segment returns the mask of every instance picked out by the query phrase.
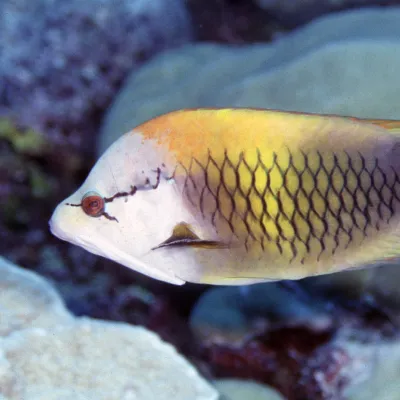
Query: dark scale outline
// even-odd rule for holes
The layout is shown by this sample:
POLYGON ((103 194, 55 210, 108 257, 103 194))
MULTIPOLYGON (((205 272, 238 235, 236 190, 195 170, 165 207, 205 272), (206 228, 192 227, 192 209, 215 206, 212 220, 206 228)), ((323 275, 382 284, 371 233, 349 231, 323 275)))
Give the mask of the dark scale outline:
MULTIPOLYGON (((264 218, 272 219, 272 217, 268 210, 267 202, 266 202, 265 198, 268 188, 267 183, 261 193, 256 186, 255 187, 255 191, 257 195, 260 199, 262 204, 262 211, 258 220, 263 233, 266 238, 270 241, 273 240, 271 236, 268 232, 264 223, 264 218)), ((267 168, 263 162, 261 156, 261 152, 257 148, 257 167, 259 167, 266 173, 267 168)), ((265 250, 264 242, 265 238, 263 236, 261 240, 262 249, 265 250)))
POLYGON ((369 210, 372 206, 372 202, 367 194, 368 189, 372 184, 372 178, 367 169, 365 157, 359 151, 358 153, 361 163, 361 167, 359 175, 360 183, 360 187, 365 198, 365 203, 364 207, 361 212, 365 218, 366 222, 363 231, 364 236, 367 237, 367 228, 372 225, 371 215, 369 210), (369 185, 364 189, 361 178, 363 175, 367 175, 369 181, 369 185))
POLYGON ((340 228, 347 236, 347 242, 344 247, 346 250, 351 243, 353 239, 353 233, 354 225, 352 225, 348 228, 345 228, 343 219, 346 214, 352 219, 352 215, 351 215, 354 211, 354 200, 352 197, 353 205, 350 210, 347 209, 346 204, 344 200, 344 194, 347 192, 351 197, 351 192, 347 189, 348 180, 348 176, 349 168, 342 168, 338 159, 337 154, 334 154, 334 162, 343 180, 342 184, 338 192, 336 187, 333 189, 337 191, 337 193, 340 200, 340 206, 338 210, 338 218, 340 221, 340 228))
POLYGON ((289 163, 286 174, 290 171, 294 172, 296 174, 298 181, 298 186, 296 190, 293 194, 288 190, 287 186, 285 186, 286 192, 291 198, 295 206, 295 207, 291 221, 294 228, 297 233, 297 240, 303 243, 308 251, 310 251, 310 242, 313 237, 317 239, 321 247, 319 255, 317 257, 318 260, 320 256, 324 251, 326 246, 324 239, 328 230, 328 226, 322 215, 320 215, 314 203, 315 193, 320 196, 322 200, 325 200, 318 186, 318 177, 322 170, 320 163, 318 166, 316 171, 312 171, 309 165, 308 157, 305 152, 301 152, 303 157, 304 167, 300 170, 296 168, 293 162, 293 157, 288 148, 290 154, 289 159, 289 163), (301 240, 295 217, 297 213, 307 223, 309 231, 306 240, 301 240), (311 222, 311 212, 313 212, 324 227, 324 230, 321 237, 317 236, 313 225, 311 222), (310 193, 306 192, 303 186, 303 177, 306 172, 309 172, 313 181, 313 188, 310 193), (310 207, 305 215, 299 206, 297 197, 300 191, 309 203, 310 207))
MULTIPOLYGON (((277 156, 276 152, 273 152, 273 159, 272 164, 269 168, 267 167, 265 171, 266 173, 266 184, 267 192, 271 192, 270 193, 276 202, 277 200, 276 195, 272 189, 271 186, 271 174, 275 167, 276 169, 278 164, 277 161, 277 156)), ((283 254, 283 249, 281 244, 280 241, 281 238, 279 234, 279 226, 277 226, 278 234, 278 236, 275 242, 275 243, 280 254, 283 254)), ((269 212, 270 218, 270 219, 274 221, 276 225, 278 218, 278 213, 275 217, 270 213, 269 212)))
POLYGON ((236 204, 234 200, 235 196, 239 186, 237 173, 233 165, 227 156, 224 159, 223 163, 221 166, 220 174, 220 178, 221 186, 229 196, 231 207, 230 211, 228 216, 223 216, 229 227, 233 235, 237 236, 234 229, 233 220, 234 216, 239 214, 236 209, 236 204), (224 168, 225 166, 231 170, 235 175, 235 185, 232 192, 225 181, 224 172, 224 168))
POLYGON ((396 186, 400 189, 400 178, 393 166, 391 166, 391 170, 392 170, 394 176, 394 180, 391 187, 389 185, 389 189, 390 191, 394 196, 399 203, 400 201, 400 194, 397 193, 396 186))
MULTIPOLYGON (((313 187, 308 194, 303 187, 302 190, 309 203, 309 207, 307 211, 305 218, 309 227, 309 230, 307 238, 308 248, 310 248, 309 245, 313 236, 317 240, 321 248, 320 252, 323 251, 323 244, 320 239, 320 237, 316 234, 314 226, 312 222, 311 215, 312 213, 316 215, 319 220, 322 220, 315 206, 313 201, 314 193, 319 193, 316 191, 317 181, 316 176, 316 172, 311 169, 309 162, 309 155, 302 151, 301 153, 303 154, 305 164, 304 168, 304 172, 302 174, 302 179, 305 172, 308 171, 313 181, 313 187)), ((297 169, 294 167, 293 165, 293 169, 297 169)))
MULTIPOLYGON (((180 165, 184 172, 184 174, 183 174, 185 178, 183 183, 183 187, 186 189, 188 188, 188 183, 190 182, 191 183, 194 190, 199 194, 198 189, 192 171, 194 160, 192 157, 188 168, 185 168, 185 166, 181 164, 180 165)), ((197 206, 195 201, 191 195, 189 190, 186 190, 187 196, 187 197, 189 201, 192 205, 193 207, 197 206)), ((172 179, 175 179, 177 168, 175 168, 172 176, 175 177, 172 179)), ((204 211, 200 210, 203 216, 204 218, 204 211)))
MULTIPOLYGON (((256 186, 256 183, 254 179, 254 190, 256 194, 260 199, 262 203, 262 211, 259 217, 254 220, 259 221, 262 232, 267 232, 266 238, 270 243, 274 242, 272 235, 268 232, 264 223, 264 219, 272 220, 275 224, 278 232, 278 236, 275 240, 275 244, 280 254, 283 254, 283 248, 281 244, 281 240, 284 240, 283 230, 279 223, 280 215, 279 204, 280 200, 275 192, 271 189, 271 175, 273 170, 277 168, 277 155, 274 151, 272 154, 273 159, 272 163, 269 167, 263 162, 261 152, 257 148, 257 164, 253 171, 257 171, 260 166, 265 175, 265 185, 263 191, 260 193, 256 186), (264 198, 268 192, 274 199, 278 205, 278 212, 274 217, 268 209, 268 204, 264 198)), ((265 250, 265 238, 262 238, 261 241, 263 250, 265 250)))
MULTIPOLYGON (((354 209, 358 211, 364 217, 363 222, 364 220, 364 226, 360 226, 355 213, 351 211, 352 220, 357 229, 363 232, 363 241, 366 236, 366 229, 368 225, 367 218, 365 214, 365 209, 362 209, 359 203, 359 197, 357 196, 358 192, 362 186, 361 176, 362 172, 362 167, 358 173, 353 164, 353 161, 349 153, 346 150, 344 153, 346 154, 348 165, 348 173, 352 172, 356 180, 356 185, 353 191, 351 193, 349 188, 347 188, 353 200, 353 205, 354 209)), ((361 162, 361 153, 357 152, 360 157, 361 162)), ((367 200, 366 203, 367 205, 367 200)))
POLYGON ((391 209, 394 213, 393 202, 395 201, 400 202, 400 195, 397 193, 396 188, 396 187, 400 188, 400 179, 392 165, 391 168, 394 178, 392 183, 389 187, 389 183, 388 186, 389 190, 392 196, 391 197, 391 209))
MULTIPOLYGON (((339 202, 339 206, 337 210, 333 210, 328 201, 328 208, 331 214, 334 218, 337 224, 335 232, 333 233, 333 237, 335 242, 335 246, 332 250, 332 256, 340 248, 339 236, 341 232, 347 233, 343 225, 343 222, 340 214, 343 208, 343 200, 341 197, 341 192, 342 188, 338 191, 334 184, 333 180, 333 176, 338 168, 337 169, 338 161, 337 154, 333 154, 333 167, 329 173, 328 171, 328 186, 330 189, 327 195, 335 196, 336 200, 339 202)), ((341 171, 339 169, 339 174, 341 171)))
MULTIPOLYGON (((200 193, 200 209, 203 216, 204 217, 205 217, 204 206, 204 196, 206 192, 206 186, 204 185, 200 193)), ((204 174, 204 179, 206 182, 206 171, 199 161, 195 158, 193 157, 194 162, 199 165, 199 166, 202 170, 204 174)))
MULTIPOLYGON (((251 178, 251 182, 246 193, 242 187, 242 185, 239 186, 239 191, 245 200, 247 207, 243 216, 243 220, 245 221, 245 225, 248 233, 245 243, 245 247, 248 248, 248 244, 250 237, 255 241, 261 242, 261 240, 256 238, 254 234, 251 232, 250 225, 247 219, 252 218, 253 222, 258 220, 256 215, 252 207, 251 200, 250 201, 251 192, 255 190, 256 177, 255 175, 258 168, 258 163, 253 170, 247 162, 243 154, 242 159, 243 164, 246 168, 250 174, 251 178)), ((239 182, 240 178, 239 170, 236 171, 239 176, 239 182)))
MULTIPOLYGON (((301 151, 303 158, 303 167, 297 167, 293 160, 293 153, 287 147, 288 159, 283 166, 280 162, 276 152, 272 152, 272 163, 268 166, 264 163, 261 152, 257 148, 257 158, 255 166, 251 167, 247 161, 244 152, 240 153, 238 160, 235 165, 225 149, 222 161, 218 163, 209 149, 205 165, 193 156, 188 169, 181 165, 184 172, 191 176, 193 172, 192 166, 195 162, 202 172, 200 179, 194 176, 185 177, 184 190, 190 181, 199 194, 198 200, 191 199, 192 204, 196 203, 205 218, 204 207, 205 197, 210 194, 215 202, 215 208, 211 213, 211 224, 216 227, 216 219, 221 218, 226 221, 233 235, 237 237, 233 221, 234 216, 239 216, 247 232, 244 242, 245 249, 249 251, 249 240, 257 241, 264 252, 267 241, 275 244, 279 253, 283 254, 283 242, 289 243, 291 251, 290 263, 298 257, 298 249, 297 242, 305 246, 306 252, 310 254, 312 242, 321 245, 317 260, 327 251, 327 239, 332 236, 334 243, 332 255, 342 246, 345 250, 354 239, 355 230, 362 232, 362 239, 367 238, 369 226, 380 230, 379 222, 383 219, 382 207, 386 207, 390 214, 384 222, 388 223, 395 213, 394 201, 400 202, 400 195, 398 191, 400 184, 400 178, 392 166, 393 177, 389 178, 379 164, 379 160, 375 157, 372 171, 367 166, 366 159, 360 151, 352 158, 348 152, 344 151, 345 158, 339 159, 338 154, 332 153, 333 165, 328 167, 324 161, 322 153, 318 151, 308 153, 301 151), (379 199, 377 224, 373 227, 371 212, 373 194, 379 199), (271 186, 271 175, 274 169, 278 170, 282 179, 282 186, 273 190, 271 186), (239 170, 244 166, 250 174, 251 181, 247 188, 243 186, 239 170), (224 215, 221 208, 221 192, 230 199, 230 210, 228 215, 224 215), (277 203, 278 209, 276 215, 272 215, 268 209, 267 195, 272 196, 277 203), (284 207, 281 197, 284 192, 293 202, 293 210, 290 214, 284 207), (264 220, 273 220, 277 231, 277 237, 273 238, 265 225, 264 220), (286 237, 281 220, 289 221, 293 230, 293 238, 286 237), (262 208, 260 213, 256 213, 251 203, 251 198, 255 194, 260 200, 262 208), (260 169, 264 172, 265 185, 262 190, 257 186, 256 175, 260 169), (290 173, 295 173, 298 182, 294 190, 289 188, 288 181, 290 173), (235 199, 239 195, 246 205, 244 213, 240 214, 235 199), (306 210, 300 208, 298 200, 301 192, 309 205, 306 210), (234 182, 229 184, 224 180, 227 169, 234 174, 234 182), (305 174, 309 174, 313 182, 312 190, 306 190, 305 174), (261 237, 257 237, 250 227, 255 221, 261 230, 261 237), (210 167, 218 171, 217 186, 210 176, 210 167), (307 227, 307 233, 300 234, 299 216, 307 227), (339 188, 333 181, 334 174, 340 174, 342 181, 339 188), (331 216, 335 222, 334 231, 330 230, 327 221, 331 216), (348 186, 349 177, 356 180, 356 186, 352 190, 348 186), (318 165, 312 168, 310 164, 312 155, 317 157, 318 165), (322 231, 318 235, 315 224, 317 220, 322 225, 322 231), (380 193, 385 188, 389 189, 389 200, 380 193), (323 210, 318 210, 316 205, 317 197, 323 204, 323 210), (344 216, 349 216, 350 226, 346 227, 344 223, 344 216), (331 202, 334 198, 338 205, 337 210, 333 209, 331 202), (326 180, 326 187, 322 190, 320 182, 326 180), (355 165, 357 156, 361 166, 355 165), (345 202, 344 197, 352 199, 345 202), (369 179, 365 183, 365 175, 369 179)), ((304 263, 304 258, 300 261, 304 263)))
POLYGON ((220 170, 217 164, 213 158, 212 158, 210 150, 208 152, 208 156, 207 163, 205 167, 205 187, 213 197, 216 204, 215 210, 212 213, 211 221, 214 227, 215 226, 216 228, 216 224, 215 220, 218 212, 220 213, 220 200, 217 195, 218 193, 218 185, 217 190, 215 194, 210 185, 208 170, 211 164, 212 165, 220 172, 220 170))
POLYGON ((319 180, 323 180, 325 175, 326 179, 328 175, 326 171, 323 167, 324 167, 322 154, 318 150, 316 153, 319 163, 316 171, 315 172, 315 179, 314 183, 315 187, 315 192, 318 194, 324 205, 324 209, 321 215, 317 212, 316 212, 323 226, 323 231, 320 240, 321 248, 320 252, 317 257, 317 261, 319 261, 322 255, 326 249, 326 239, 329 234, 329 226, 326 219, 327 214, 329 211, 329 203, 327 198, 329 191, 329 185, 326 185, 325 193, 322 192, 318 184, 319 180))
MULTIPOLYGON (((279 226, 279 220, 283 217, 287 221, 289 221, 293 230, 293 235, 291 239, 287 238, 283 233, 283 229, 279 229, 279 235, 281 239, 288 242, 290 246, 292 253, 292 257, 290 261, 291 262, 295 259, 298 253, 295 242, 300 237, 299 232, 295 218, 299 208, 297 202, 297 198, 292 196, 292 195, 288 188, 287 176, 290 171, 292 166, 294 171, 293 157, 289 149, 287 149, 289 158, 288 165, 286 168, 282 168, 277 162, 277 167, 282 179, 282 184, 280 189, 277 193, 276 199, 278 205, 278 209, 280 213, 280 219, 277 214, 276 222, 279 226), (290 216, 284 209, 283 204, 281 198, 281 190, 285 190, 286 194, 290 197, 294 204, 293 211, 290 216)), ((298 175, 298 183, 296 191, 300 188, 301 184, 301 180, 298 175)), ((274 159, 277 160, 277 155, 276 157, 274 153, 274 159)))
MULTIPOLYGON (((293 217, 293 220, 296 215, 299 215, 307 226, 308 230, 306 238, 304 239, 300 236, 299 229, 296 229, 297 233, 297 238, 306 248, 307 252, 311 251, 310 245, 310 241, 312 236, 312 230, 313 228, 309 219, 310 214, 308 209, 305 214, 299 205, 298 200, 299 194, 302 194, 308 201, 308 195, 304 188, 303 181, 304 183, 304 175, 309 169, 307 157, 305 153, 301 152, 303 159, 304 167, 301 169, 296 168, 292 162, 287 168, 292 170, 296 175, 298 180, 298 186, 296 190, 291 198, 295 206, 296 213, 293 217)), ((287 187, 282 188, 285 189, 287 194, 290 196, 290 192, 287 187)))
MULTIPOLYGON (((371 172, 370 173, 371 177, 371 181, 372 183, 369 191, 368 192, 368 196, 371 196, 371 193, 374 192, 378 198, 380 200, 381 200, 381 195, 375 185, 377 180, 376 176, 376 172, 379 171, 378 167, 379 167, 378 163, 378 159, 375 159, 374 166, 371 172)), ((381 203, 379 202, 377 209, 378 213, 378 220, 377 220, 375 225, 375 229, 379 231, 381 227, 380 226, 380 222, 382 219, 382 214, 381 203)), ((372 201, 370 197, 370 202, 372 205, 372 201)))
MULTIPOLYGON (((385 173, 382 169, 377 163, 376 173, 380 173, 381 175, 382 183, 380 188, 379 189, 377 185, 375 185, 377 189, 377 193, 380 201, 379 202, 378 208, 382 211, 382 207, 386 207, 389 211, 391 216, 392 215, 394 214, 394 210, 391 204, 391 202, 388 203, 385 199, 383 195, 383 189, 386 188, 390 189, 387 183, 387 177, 385 173)), ((375 173, 374 178, 375 180, 375 177, 375 173)))

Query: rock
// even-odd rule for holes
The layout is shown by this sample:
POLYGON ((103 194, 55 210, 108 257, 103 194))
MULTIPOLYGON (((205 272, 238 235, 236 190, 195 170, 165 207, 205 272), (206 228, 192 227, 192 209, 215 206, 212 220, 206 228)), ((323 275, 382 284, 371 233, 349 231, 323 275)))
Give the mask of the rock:
MULTIPOLYGON (((379 350, 381 345, 386 345, 380 341, 364 344, 356 339, 349 338, 345 329, 340 329, 337 336, 331 342, 317 348, 303 364, 295 392, 299 399, 328 400, 343 399, 343 390, 351 384, 362 382, 367 386, 369 377, 374 374, 374 368, 370 368, 374 365, 375 355, 379 350), (343 333, 347 334, 343 338, 343 333)), ((380 393, 385 394, 385 383, 381 380, 380 389, 380 393)))
POLYGON ((399 382, 400 360, 400 346, 398 342, 378 345, 372 354, 373 361, 368 379, 363 379, 347 388, 344 392, 344 399, 347 400, 400 400, 399 382))
MULTIPOLYGON (((360 310, 350 312, 339 305, 337 301, 328 301, 320 294, 305 291, 298 284, 283 289, 278 283, 266 283, 253 286, 213 288, 203 294, 194 308, 190 318, 191 327, 203 346, 206 359, 217 376, 254 379, 276 388, 288 398, 295 400, 305 399, 328 400, 341 398, 345 387, 354 395, 360 385, 371 385, 372 400, 386 394, 386 375, 378 373, 381 363, 387 363, 393 374, 397 373, 399 340, 382 339, 381 334, 390 327, 393 333, 393 324, 385 319, 382 323, 382 328, 375 329, 370 309, 368 317, 364 317, 360 310), (387 348, 393 348, 393 357, 388 355, 387 348)), ((342 295, 355 283, 344 280, 341 291, 342 295)), ((327 281, 325 285, 319 284, 319 289, 323 292, 333 289, 327 281)), ((334 274, 331 278, 335 289, 339 282, 334 276, 343 274, 334 274)), ((390 382, 397 380, 388 372, 390 382)))
POLYGON ((55 324, 72 322, 73 318, 64 306, 62 301, 53 287, 38 275, 28 271, 20 269, 5 259, 0 256, 0 337, 9 335, 19 330, 27 328, 52 328, 55 324))
POLYGON ((270 40, 278 36, 284 30, 279 22, 267 11, 265 11, 252 1, 244 0, 186 0, 187 6, 191 15, 193 31, 197 41, 217 43, 240 44, 271 41, 270 40))
POLYGON ((75 318, 66 311, 60 299, 50 285, 33 273, 18 268, 1 258, 0 271, 0 310, 1 314, 0 361, 0 396, 8 400, 44 400, 83 399, 87 400, 174 399, 212 400, 217 399, 218 394, 172 346, 164 342, 154 333, 138 326, 94 320, 87 318, 75 318))
POLYGON ((391 2, 387 0, 253 0, 257 5, 279 21, 286 27, 292 27, 309 21, 314 18, 327 13, 355 7, 387 5, 391 2))
MULTIPOLYGON (((374 300, 390 308, 385 312, 390 312, 390 309, 398 310, 400 306, 400 293, 398 285, 400 270, 399 263, 377 266, 363 269, 344 271, 339 273, 319 276, 305 279, 301 282, 302 286, 309 292, 315 294, 338 299, 341 295, 343 300, 355 300, 366 295, 373 297, 369 300, 374 300)), ((400 316, 396 313, 393 318, 400 322, 400 316)))
POLYGON ((0 51, 2 59, 0 67, 0 114, 14 117, 17 122, 45 133, 53 134, 53 139, 60 139, 62 135, 68 134, 68 138, 74 145, 83 140, 87 146, 91 145, 90 136, 94 131, 99 112, 105 108, 114 95, 126 73, 145 59, 162 50, 187 42, 191 36, 187 12, 181 0, 156 0, 149 2, 138 0, 119 0, 112 2, 105 0, 73 0, 66 2, 59 0, 21 0, 17 1, 0 1, 0 51))
POLYGON ((253 400, 284 400, 284 398, 277 392, 273 389, 261 384, 256 382, 237 379, 219 379, 214 382, 214 384, 218 390, 223 396, 223 400, 242 400, 246 399, 253 400))
POLYGON ((273 321, 279 321, 279 323, 302 324, 309 324, 318 329, 327 327, 332 323, 331 317, 322 304, 317 303, 310 298, 309 302, 299 298, 296 294, 285 289, 275 283, 262 283, 255 285, 236 287, 232 286, 211 288, 202 295, 194 307, 190 317, 190 324, 194 332, 206 343, 218 340, 224 341, 228 338, 233 341, 239 341, 251 332, 256 332, 261 328, 273 321))
MULTIPOLYGON (((218 376, 236 377, 255 380, 274 387, 288 399, 298 400, 302 399, 323 400, 373 400, 378 399, 399 400, 398 386, 400 345, 398 340, 380 340, 376 337, 373 341, 363 342, 356 339, 357 333, 346 329, 339 329, 336 334, 309 332, 303 328, 283 328, 254 337, 250 337, 241 345, 215 345, 209 348, 208 354, 218 376)), ((248 396, 241 398, 253 398, 248 396)))
POLYGON ((133 71, 108 112, 103 124, 99 141, 99 153, 103 152, 116 138, 141 123, 157 115, 180 108, 203 107, 259 107, 312 112, 334 113, 364 117, 389 118, 400 117, 397 99, 400 88, 398 73, 400 66, 400 27, 398 23, 400 12, 399 8, 386 8, 342 13, 322 18, 272 44, 260 44, 242 47, 209 45, 196 45, 165 53, 155 58, 139 71, 133 71))
MULTIPOLYGON (((275 387, 286 397, 296 399, 302 399, 325 400, 325 398, 320 398, 304 395, 310 388, 319 388, 319 382, 310 384, 310 380, 298 379, 304 375, 304 368, 308 360, 313 360, 313 354, 321 348, 326 348, 325 359, 332 359, 331 354, 335 351, 331 347, 332 334, 331 330, 322 330, 318 331, 307 326, 298 326, 283 325, 275 328, 268 328, 256 335, 249 335, 240 343, 214 343, 206 346, 205 354, 207 360, 211 365, 216 376, 223 377, 235 377, 254 380, 275 387), (300 389, 304 397, 294 397, 300 389)), ((324 377, 324 371, 320 372, 324 377)))
POLYGON ((2 346, 6 358, 12 367, 15 384, 12 399, 46 399, 73 398, 77 395, 85 399, 107 400, 116 399, 197 399, 206 400, 218 398, 214 390, 200 378, 196 370, 176 352, 173 347, 161 341, 157 335, 140 327, 134 327, 121 323, 110 323, 82 318, 73 324, 61 325, 50 330, 30 329, 12 335, 2 346))

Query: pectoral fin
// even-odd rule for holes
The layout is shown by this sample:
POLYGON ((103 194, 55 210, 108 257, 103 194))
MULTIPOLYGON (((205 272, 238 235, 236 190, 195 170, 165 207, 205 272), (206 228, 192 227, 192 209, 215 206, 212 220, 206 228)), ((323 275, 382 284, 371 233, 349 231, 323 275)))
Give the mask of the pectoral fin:
POLYGON ((154 250, 165 247, 183 247, 188 246, 197 248, 210 249, 219 249, 226 248, 229 246, 222 242, 211 240, 205 240, 201 239, 193 232, 188 224, 181 222, 174 227, 172 234, 169 238, 151 250, 154 250))

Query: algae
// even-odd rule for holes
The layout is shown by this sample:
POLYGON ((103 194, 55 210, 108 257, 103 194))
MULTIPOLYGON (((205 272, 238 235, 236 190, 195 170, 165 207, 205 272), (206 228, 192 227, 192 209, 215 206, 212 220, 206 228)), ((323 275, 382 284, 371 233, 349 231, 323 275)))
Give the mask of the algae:
POLYGON ((10 119, 6 118, 0 118, 0 139, 3 139, 9 142, 13 148, 18 154, 35 155, 40 155, 47 151, 48 146, 48 142, 44 135, 30 128, 26 129, 21 129, 16 126, 10 119))

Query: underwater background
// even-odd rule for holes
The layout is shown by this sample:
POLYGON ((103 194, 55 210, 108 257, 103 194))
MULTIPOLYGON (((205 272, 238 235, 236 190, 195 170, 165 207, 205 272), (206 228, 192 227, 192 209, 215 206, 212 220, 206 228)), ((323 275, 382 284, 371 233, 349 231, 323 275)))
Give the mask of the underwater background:
POLYGON ((191 284, 177 287, 148 278, 53 237, 47 223, 56 205, 80 185, 102 152, 120 135, 152 117, 175 109, 198 107, 254 107, 377 118, 400 119, 400 1, 343 0, 0 0, 0 256, 0 399, 179 399, 400 400, 400 265, 346 272, 294 282, 280 282, 238 287, 215 287, 191 284))

